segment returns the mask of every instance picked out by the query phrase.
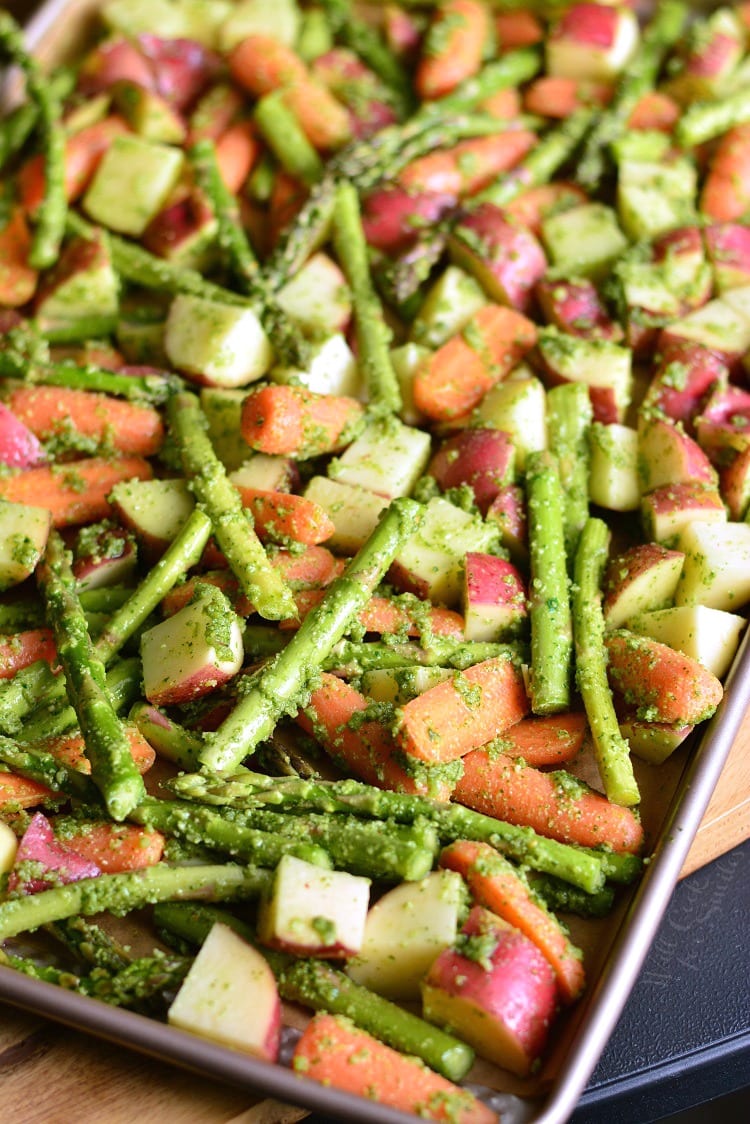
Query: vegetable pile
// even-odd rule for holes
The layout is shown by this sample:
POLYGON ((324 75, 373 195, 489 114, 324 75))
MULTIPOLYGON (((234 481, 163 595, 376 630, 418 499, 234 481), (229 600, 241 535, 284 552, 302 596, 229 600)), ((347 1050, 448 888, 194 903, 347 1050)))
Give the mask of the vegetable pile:
POLYGON ((584 992, 586 966, 559 914, 604 917, 647 853, 638 773, 663 763, 718 706, 750 602, 750 232, 750 5, 720 9, 690 25, 680 0, 663 0, 646 21, 629 6, 580 3, 496 11, 482 0, 358 9, 341 0, 298 7, 295 0, 110 0, 101 6, 102 37, 75 66, 43 75, 8 14, 0 12, 0 55, 23 72, 26 97, 0 121, 0 849, 2 962, 25 973, 159 1018, 274 1063, 279 1057, 284 999, 317 1012, 293 1048, 296 1073, 432 1119, 482 1124, 496 1114, 461 1086, 476 1053, 523 1079, 539 1068, 557 1014, 584 992), (100 921, 153 906, 154 950, 135 958, 100 921), (12 939, 42 927, 59 952, 41 965, 12 939))

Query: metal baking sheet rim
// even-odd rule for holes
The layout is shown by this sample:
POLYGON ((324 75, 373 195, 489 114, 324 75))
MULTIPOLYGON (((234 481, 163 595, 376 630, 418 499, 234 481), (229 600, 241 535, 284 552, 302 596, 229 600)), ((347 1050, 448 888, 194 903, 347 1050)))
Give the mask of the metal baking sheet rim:
MULTIPOLYGON (((501 1115, 510 1124, 565 1124, 574 1110, 625 1005, 662 918, 750 700, 750 633, 748 629, 726 682, 724 699, 691 755, 672 802, 657 846, 588 1002, 588 1009, 574 1036, 560 1074, 546 1095, 528 1103, 525 1110, 514 1096, 514 1107, 501 1115)), ((261 1062, 140 1015, 64 990, 0 966, 0 1000, 116 1043, 214 1078, 348 1120, 355 1118, 363 1124, 408 1124, 415 1117, 308 1081, 283 1067, 261 1062)), ((28 23, 25 37, 33 50, 65 12, 71 0, 48 0, 28 23)), ((498 1104, 507 1098, 500 1094, 491 1099, 498 1104)))

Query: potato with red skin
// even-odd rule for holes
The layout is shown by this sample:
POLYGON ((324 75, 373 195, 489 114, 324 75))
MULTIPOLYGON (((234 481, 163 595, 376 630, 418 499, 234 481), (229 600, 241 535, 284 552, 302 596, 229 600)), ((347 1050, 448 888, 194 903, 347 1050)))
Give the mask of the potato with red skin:
POLYGON ((469 427, 445 441, 430 462, 428 473, 435 478, 442 491, 468 484, 472 490, 476 504, 485 516, 503 487, 512 483, 514 472, 514 446, 508 434, 501 430, 469 427))
POLYGON ((100 867, 93 861, 79 854, 56 839, 50 822, 42 812, 35 812, 19 843, 13 869, 9 872, 8 891, 26 894, 34 894, 59 885, 96 877, 101 873, 100 867), (35 873, 29 875, 30 864, 35 873))
POLYGON ((99 44, 85 56, 78 73, 77 88, 80 93, 90 97, 110 89, 119 81, 126 80, 152 91, 156 89, 156 79, 152 67, 142 52, 130 40, 123 37, 115 37, 106 40, 99 44))
POLYGON ((639 475, 643 491, 647 492, 667 484, 692 482, 714 487, 716 483, 716 473, 704 451, 684 430, 682 426, 658 417, 653 417, 646 420, 639 430, 638 442, 639 454, 639 475))
POLYGON ((546 320, 568 334, 585 338, 607 339, 617 342, 622 338, 622 328, 611 319, 593 282, 584 279, 575 281, 542 279, 537 283, 535 294, 546 320))
POLYGON ((431 1021, 449 1026, 486 1058, 520 1076, 526 1076, 544 1049, 557 1006, 557 986, 553 969, 536 946, 520 931, 482 907, 476 906, 471 912, 455 947, 441 952, 431 967, 422 987, 424 1015, 431 1021))
POLYGON ((379 187, 367 196, 364 202, 362 220, 365 237, 370 246, 387 254, 397 254, 407 249, 417 241, 424 229, 428 229, 440 220, 444 213, 455 204, 455 196, 446 193, 427 191, 414 191, 398 185, 379 187))
POLYGON ((701 404, 715 382, 727 382, 729 372, 723 356, 696 342, 683 339, 661 339, 659 351, 659 360, 644 404, 648 409, 660 411, 675 421, 682 421, 689 430, 693 418, 700 410, 701 404))
POLYGON ((549 33, 546 44, 547 71, 551 76, 600 81, 612 81, 625 68, 637 49, 639 36, 637 20, 633 12, 624 6, 612 7, 597 3, 575 3, 565 11, 549 33))
POLYGON ((144 232, 142 240, 146 249, 160 258, 178 261, 188 255, 193 249, 202 247, 215 236, 216 220, 203 194, 194 188, 172 199, 151 221, 144 232))
POLYGON ((508 221, 500 208, 491 203, 484 203, 468 214, 455 226, 449 239, 449 249, 454 262, 474 276, 482 286, 490 299, 524 312, 530 307, 535 284, 541 280, 547 268, 547 260, 541 245, 531 231, 508 221))
POLYGON ((732 462, 719 470, 720 489, 721 495, 727 507, 730 520, 739 521, 745 518, 750 504, 750 441, 746 448, 736 454, 732 462))
POLYGON ((194 104, 220 70, 221 61, 216 53, 197 41, 185 38, 167 38, 150 34, 142 34, 137 37, 138 46, 151 66, 155 81, 155 90, 178 111, 184 111, 194 104))
POLYGON ((727 513, 717 488, 699 483, 688 482, 665 485, 655 489, 641 499, 641 516, 645 532, 649 538, 657 542, 666 543, 672 542, 681 531, 694 522, 727 522, 727 513))
POLYGON ((699 445, 716 465, 723 465, 736 453, 742 453, 750 444, 750 393, 739 387, 718 385, 703 404, 700 414, 694 420, 696 435, 699 445))
POLYGON ((605 572, 603 583, 604 596, 603 610, 606 623, 609 628, 620 628, 630 618, 641 612, 661 609, 668 606, 673 600, 682 569, 684 556, 680 551, 670 550, 660 544, 649 542, 634 545, 624 552, 610 559, 605 572))
POLYGON ((0 401, 0 464, 14 468, 30 468, 46 462, 46 453, 40 441, 28 426, 23 423, 7 405, 0 401))
POLYGON ((717 289, 720 293, 728 289, 750 284, 750 230, 745 224, 728 222, 708 225, 703 231, 708 257, 712 266, 717 289))
POLYGON ((509 551, 513 560, 520 565, 526 565, 528 561, 528 526, 525 493, 521 487, 512 484, 502 487, 492 502, 485 517, 499 525, 501 538, 501 545, 509 551))
POLYGON ((521 573, 509 562, 497 556, 468 551, 465 558, 465 580, 463 600, 466 640, 499 641, 518 635, 523 629, 528 617, 527 594, 521 573))
POLYGON ((608 635, 605 639, 608 661, 608 676, 612 689, 630 705, 637 706, 640 718, 647 714, 649 720, 681 726, 697 724, 711 717, 723 696, 723 687, 720 681, 696 661, 655 640, 622 629, 608 635))

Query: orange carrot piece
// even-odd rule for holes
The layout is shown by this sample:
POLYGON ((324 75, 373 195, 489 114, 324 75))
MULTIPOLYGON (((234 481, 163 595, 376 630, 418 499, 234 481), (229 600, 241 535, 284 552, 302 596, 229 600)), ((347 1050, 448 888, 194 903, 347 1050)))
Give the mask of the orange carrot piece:
POLYGON ((160 832, 137 825, 88 821, 74 827, 67 825, 56 835, 60 842, 73 851, 97 865, 103 873, 110 874, 139 870, 152 866, 159 862, 163 853, 165 838, 160 832))
POLYGON ((417 409, 428 417, 440 421, 448 421, 472 410, 493 385, 505 377, 535 343, 537 331, 533 322, 514 310, 495 304, 489 304, 479 310, 467 328, 450 339, 423 362, 416 372, 413 385, 414 402, 417 409))
POLYGON ((331 1087, 352 1093, 427 1120, 450 1122, 454 1124, 497 1124, 497 1115, 468 1091, 457 1086, 428 1068, 418 1059, 401 1054, 355 1026, 349 1019, 320 1013, 309 1022, 294 1050, 293 1068, 300 1075, 331 1087))
POLYGON ((0 807, 11 807, 26 808, 33 807, 57 795, 45 786, 37 782, 9 772, 0 772, 0 807))
POLYGON ((449 149, 440 150, 415 160, 404 169, 399 177, 400 182, 412 192, 429 191, 457 196, 471 195, 489 184, 501 173, 514 167, 536 143, 536 134, 528 130, 510 129, 495 135, 466 140, 449 149))
POLYGON ((274 540, 284 539, 308 545, 316 545, 331 537, 335 529, 335 525, 325 510, 312 501, 296 494, 261 490, 237 485, 237 489, 242 499, 243 506, 251 512, 258 536, 264 541, 270 538, 274 540))
POLYGON ((52 664, 56 661, 57 651, 52 630, 47 628, 25 630, 15 634, 0 637, 0 679, 11 678, 19 671, 40 659, 52 664))
POLYGON ((352 138, 351 118, 348 111, 324 85, 310 78, 304 78, 296 81, 283 91, 282 100, 295 117, 306 137, 315 148, 324 151, 336 150, 352 138))
POLYGON ((439 764, 457 759, 505 732, 528 713, 529 703, 521 673, 510 660, 503 657, 496 657, 475 665, 436 685, 410 701, 401 709, 396 737, 399 744, 406 753, 429 764, 439 764))
MULTIPOLYGON (((404 607, 394 603, 386 597, 374 596, 358 616, 358 622, 368 633, 404 633, 411 637, 417 637, 426 629, 437 635, 459 639, 464 637, 465 629, 464 617, 454 611, 440 607, 426 606, 411 613, 404 607)), ((299 617, 280 623, 281 628, 296 629, 311 610, 323 600, 325 589, 302 590, 294 595, 299 617)))
POLYGON ((301 553, 292 553, 285 551, 278 551, 271 559, 272 565, 280 571, 285 581, 298 589, 306 588, 325 587, 343 572, 346 564, 343 559, 337 558, 325 547, 318 545, 310 545, 301 553))
POLYGON ((308 196, 308 190, 302 182, 282 170, 278 170, 274 178, 267 216, 264 220, 267 225, 266 234, 271 246, 275 246, 282 232, 294 219, 301 209, 308 196))
POLYGON ((479 0, 444 0, 437 10, 427 34, 423 51, 417 70, 415 84, 417 92, 422 100, 435 99, 448 94, 462 82, 471 77, 480 69, 485 46, 491 29, 488 7, 479 0))
POLYGON ((535 80, 528 88, 524 96, 524 106, 527 112, 557 119, 563 119, 569 116, 579 108, 592 105, 604 106, 611 100, 612 88, 606 84, 555 76, 544 76, 535 80))
MULTIPOLYGON (((66 138, 64 180, 66 198, 71 203, 82 195, 93 176, 102 157, 117 136, 131 131, 126 121, 119 116, 113 115, 82 129, 66 138)), ((35 214, 45 195, 44 158, 41 154, 31 158, 20 170, 18 180, 20 200, 27 214, 35 214)))
POLYGON ((112 397, 104 393, 53 386, 21 386, 12 389, 6 400, 11 411, 42 441, 70 431, 111 447, 123 454, 133 454, 145 457, 155 455, 160 449, 164 439, 164 427, 159 412, 150 406, 112 397))
POLYGON ((440 800, 449 800, 454 785, 443 777, 427 782, 411 775, 398 760, 397 747, 392 736, 383 724, 373 719, 355 723, 354 729, 347 725, 355 716, 368 709, 371 701, 345 682, 330 674, 322 673, 320 687, 313 692, 306 711, 300 711, 295 720, 301 728, 321 742, 329 755, 349 773, 371 785, 411 794, 428 795, 440 800))
POLYGON ((612 688, 626 697, 628 704, 649 709, 649 720, 676 725, 694 725, 709 718, 723 697, 723 688, 719 679, 695 660, 674 649, 652 639, 622 630, 609 635, 605 641, 608 660, 608 675, 612 688))
POLYGON ((505 213, 522 225, 527 227, 538 237, 541 233, 542 223, 547 214, 564 206, 573 207, 586 202, 587 197, 581 188, 572 183, 558 181, 527 189, 502 207, 505 213))
POLYGON ((45 508, 51 512, 53 526, 59 528, 101 520, 111 514, 111 508, 107 498, 115 484, 121 481, 152 478, 153 471, 148 461, 136 455, 109 459, 94 457, 57 466, 43 466, 26 470, 0 479, 0 497, 12 502, 45 508))
POLYGON ((14 207, 6 224, 0 232, 0 306, 16 308, 26 304, 34 295, 39 273, 28 264, 28 256, 31 245, 31 233, 23 210, 19 207, 14 207))
POLYGON ((318 394, 299 386, 273 385, 249 392, 243 404, 240 433, 253 450, 271 454, 294 455, 303 458, 338 451, 350 438, 354 427, 363 415, 363 408, 357 400, 350 397, 318 394))
POLYGON ((608 844, 614 851, 639 853, 643 845, 644 838, 642 826, 631 809, 610 803, 606 798, 564 773, 546 773, 520 763, 515 759, 483 749, 477 749, 463 758, 464 771, 455 788, 454 799, 470 808, 516 825, 532 827, 538 833, 562 842, 591 847, 608 844))
POLYGON ((573 759, 582 747, 588 727, 587 719, 583 710, 565 713, 525 718, 509 729, 502 737, 502 750, 508 756, 523 759, 526 764, 537 768, 554 765, 559 766, 573 759))
POLYGON ((701 212, 718 221, 732 221, 743 218, 750 210, 750 123, 730 130, 718 144, 701 195, 701 212))
POLYGON ((480 107, 481 111, 500 120, 512 119, 520 114, 522 106, 519 92, 514 87, 509 87, 489 96, 481 102, 480 107))
POLYGON ((440 866, 460 873, 466 881, 472 896, 477 903, 487 908, 524 933, 539 949, 554 969, 561 997, 567 1003, 573 1002, 581 993, 585 985, 585 973, 580 952, 573 946, 557 919, 536 901, 528 887, 511 864, 489 844, 460 840, 443 849, 439 862, 440 866))
MULTIPOLYGON (((77 732, 60 736, 46 740, 41 748, 70 769, 90 774, 91 766, 85 752, 85 742, 81 734, 77 732)), ((144 774, 150 770, 156 759, 156 752, 135 725, 125 724, 124 728, 132 757, 140 773, 144 774)))
POLYGON ((257 34, 249 36, 236 46, 229 57, 229 66, 232 76, 237 83, 249 92, 258 97, 305 78, 307 74, 307 68, 297 54, 277 39, 270 36, 257 34))
POLYGON ((237 194, 247 179, 258 158, 261 150, 259 142, 250 122, 238 122, 227 129, 217 140, 215 146, 216 159, 221 176, 227 189, 233 194, 237 194))
POLYGON ((527 46, 532 46, 542 41, 544 37, 544 29, 542 23, 532 12, 525 10, 515 10, 517 11, 501 12, 495 16, 495 30, 500 51, 503 52, 527 46))
POLYGON ((667 95, 659 91, 651 91, 642 95, 631 112, 628 122, 628 128, 638 130, 655 130, 671 134, 680 116, 681 110, 677 102, 667 95))

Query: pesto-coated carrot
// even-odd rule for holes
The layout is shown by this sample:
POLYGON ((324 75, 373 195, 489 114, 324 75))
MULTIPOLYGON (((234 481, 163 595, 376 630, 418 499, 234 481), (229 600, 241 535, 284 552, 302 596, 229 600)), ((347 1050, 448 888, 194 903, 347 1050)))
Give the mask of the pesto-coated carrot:
MULTIPOLYGON (((68 202, 73 202, 82 195, 93 176, 100 161, 116 136, 130 132, 129 127, 122 117, 111 115, 67 137, 65 143, 64 168, 64 191, 68 202)), ((30 158, 20 170, 18 181, 20 202, 28 214, 35 215, 45 195, 45 165, 43 156, 39 155, 30 158)))
POLYGON ((0 679, 10 679, 20 670, 39 660, 44 660, 50 664, 54 663, 57 654, 52 630, 47 628, 30 629, 11 635, 0 636, 0 679))
POLYGON ((415 83, 418 94, 423 100, 439 98, 451 93, 460 83, 472 77, 480 68, 486 43, 491 30, 488 6, 478 0, 445 0, 438 7, 426 36, 416 74, 415 83))
POLYGON ((400 710, 396 737, 405 753, 429 764, 438 764, 455 760, 505 732, 528 712, 529 703, 521 673, 509 659, 497 657, 477 664, 436 685, 410 701, 400 710))
POLYGON ((304 63, 295 52, 271 36, 257 34, 248 36, 234 48, 229 58, 229 67, 232 76, 237 83, 249 92, 257 96, 261 96, 307 76, 307 69, 304 63))
POLYGON ((311 145, 315 148, 325 152, 329 152, 339 148, 352 138, 351 118, 348 111, 324 85, 310 78, 305 77, 297 80, 282 90, 280 95, 287 108, 291 111, 311 145))
POLYGON ((572 943, 556 918, 535 900, 534 895, 512 864, 487 843, 460 840, 445 848, 440 855, 440 866, 458 872, 463 876, 476 903, 489 909, 525 934, 539 949, 554 969, 560 994, 566 1003, 573 1002, 581 993, 585 984, 585 975, 581 953, 572 943))
POLYGON ((112 874, 145 869, 161 861, 165 840, 160 832, 133 824, 116 824, 108 822, 63 820, 62 824, 55 825, 55 836, 68 848, 97 865, 103 873, 112 874))
POLYGON ((334 524, 324 509, 312 501, 302 496, 283 492, 267 491, 236 485, 243 504, 252 514, 256 532, 262 541, 285 542, 291 541, 307 545, 316 545, 330 538, 334 531, 334 524))
POLYGON ((417 1059, 400 1053, 359 1029, 349 1019, 320 1013, 311 1020, 296 1045, 293 1057, 293 1068, 299 1075, 333 1088, 356 1094, 423 1119, 463 1124, 497 1124, 497 1115, 470 1093, 430 1070, 417 1059))
POLYGON ((543 41, 545 32, 543 25, 539 18, 529 10, 520 9, 503 12, 498 12, 494 18, 498 47, 501 52, 534 45, 543 41))
POLYGON ((344 396, 318 394, 298 386, 274 385, 251 391, 244 400, 241 419, 241 435, 251 448, 269 454, 292 455, 301 459, 337 451, 353 439, 364 415, 363 406, 355 399, 344 396))
POLYGON ((399 182, 414 192, 431 191, 457 196, 469 196, 489 185, 496 176, 513 168, 536 143, 536 134, 526 129, 508 129, 491 136, 474 138, 464 141, 449 149, 437 150, 410 163, 399 175, 399 182))
POLYGON ((21 386, 13 387, 5 400, 13 413, 41 440, 60 438, 73 443, 77 437, 124 454, 133 454, 144 457, 156 455, 161 447, 164 437, 164 426, 159 412, 150 406, 112 397, 106 394, 57 386, 21 386))
POLYGON ((593 105, 598 106, 606 106, 611 98, 612 88, 606 84, 555 76, 543 76, 535 80, 527 89, 524 96, 524 107, 526 112, 556 119, 565 119, 580 108, 593 105))
MULTIPOLYGON (((87 774, 91 773, 91 765, 86 755, 84 739, 80 733, 76 732, 48 739, 39 748, 53 757, 67 767, 87 774)), ((144 775, 154 764, 156 757, 155 751, 133 723, 125 723, 124 730, 132 758, 139 772, 144 775)))
POLYGON ((111 508, 107 498, 116 483, 134 479, 152 479, 153 471, 149 462, 139 456, 124 456, 115 458, 93 457, 56 466, 43 466, 31 469, 0 479, 0 497, 11 502, 46 508, 52 513, 53 526, 59 528, 101 520, 111 514, 111 508))
POLYGON ((537 236, 541 233, 542 224, 547 215, 561 209, 573 207, 586 202, 586 195, 577 185, 564 181, 554 181, 527 189, 503 205, 503 210, 520 224, 527 227, 537 236))
POLYGON ((628 703, 648 711, 649 720, 675 725, 693 725, 706 720, 713 714, 723 695, 722 685, 718 678, 692 658, 648 637, 638 635, 623 629, 615 632, 605 638, 608 676, 613 689, 623 695, 628 703))
POLYGON ((11 808, 25 808, 34 807, 57 795, 53 791, 37 781, 8 772, 0 770, 0 808, 7 806, 11 808))
POLYGON ((237 194, 249 176, 260 154, 260 145, 251 122, 242 121, 231 125, 216 139, 215 146, 216 161, 224 184, 232 194, 237 194))
MULTIPOLYGON (((374 596, 358 616, 359 623, 366 632, 385 634, 402 634, 413 637, 429 634, 462 639, 465 631, 464 617, 454 611, 424 603, 417 602, 413 608, 380 596, 374 596)), ((309 611, 323 599, 326 592, 322 589, 301 590, 295 597, 300 619, 282 623, 281 627, 298 627, 309 611)))
POLYGON ((680 116, 680 106, 668 95, 659 91, 650 91, 642 95, 633 108, 628 119, 628 129, 660 131, 671 134, 680 116))
POLYGON ((19 207, 13 207, 7 221, 0 231, 0 306, 15 308, 26 304, 34 294, 39 272, 28 263, 32 242, 31 234, 23 210, 19 207))
POLYGON ((513 824, 530 826, 540 834, 559 841, 590 847, 605 845, 617 852, 639 853, 645 837, 640 822, 631 809, 614 804, 565 772, 544 773, 503 754, 496 754, 486 749, 478 749, 463 758, 464 771, 455 788, 454 799, 472 809, 513 824))
POLYGON ((489 304, 480 309, 468 325, 425 360, 416 373, 413 386, 414 401, 417 409, 431 419, 445 421, 460 417, 473 409, 492 386, 508 374, 536 342, 536 328, 533 322, 514 310, 495 304, 489 304))
POLYGON ((502 750, 507 756, 523 759, 526 764, 537 768, 555 765, 559 766, 573 759, 581 748, 584 742, 588 726, 586 715, 582 710, 542 716, 531 716, 523 719, 508 730, 502 737, 502 750))
POLYGON ((743 218, 750 209, 750 123, 732 128, 721 140, 715 152, 701 193, 700 208, 704 214, 717 221, 732 221, 743 218))

